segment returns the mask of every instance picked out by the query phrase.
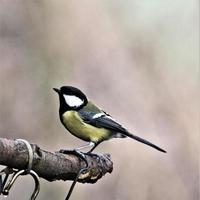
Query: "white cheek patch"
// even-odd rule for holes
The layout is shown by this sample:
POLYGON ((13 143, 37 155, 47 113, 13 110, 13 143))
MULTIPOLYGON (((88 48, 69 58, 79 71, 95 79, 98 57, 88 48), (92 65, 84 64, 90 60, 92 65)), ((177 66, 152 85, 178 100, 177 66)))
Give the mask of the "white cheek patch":
POLYGON ((77 97, 73 95, 63 95, 66 102, 70 107, 77 107, 81 106, 84 102, 84 101, 77 97))

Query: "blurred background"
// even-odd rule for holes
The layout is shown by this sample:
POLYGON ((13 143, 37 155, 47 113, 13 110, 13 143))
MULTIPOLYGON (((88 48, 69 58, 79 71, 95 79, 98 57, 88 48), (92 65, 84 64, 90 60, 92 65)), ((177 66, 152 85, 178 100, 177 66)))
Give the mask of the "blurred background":
MULTIPOLYGON (((44 149, 54 151, 64 148, 74 148, 85 143, 67 132, 60 122, 58 114, 58 99, 52 88, 64 85, 72 85, 81 89, 98 105, 103 108, 132 132, 151 141, 167 150, 168 154, 163 154, 147 146, 129 139, 117 139, 102 143, 95 151, 99 153, 110 153, 114 164, 114 171, 104 177, 95 184, 77 184, 71 199, 120 200, 178 200, 199 200, 199 194, 199 105, 198 83, 199 75, 199 29, 198 4, 196 0, 191 1, 173 0, 163 1, 155 0, 151 1, 143 0, 95 0, 91 1, 39 0, 32 1, 20 0, 0 0, 0 7, 0 137, 11 138, 24 138, 31 142, 36 143, 44 149)), ((37 199, 42 200, 64 199, 71 183, 59 181, 49 182, 41 179, 41 191, 37 199)), ((11 190, 8 200, 21 199, 28 199, 33 190, 33 181, 29 176, 20 178, 11 190)))

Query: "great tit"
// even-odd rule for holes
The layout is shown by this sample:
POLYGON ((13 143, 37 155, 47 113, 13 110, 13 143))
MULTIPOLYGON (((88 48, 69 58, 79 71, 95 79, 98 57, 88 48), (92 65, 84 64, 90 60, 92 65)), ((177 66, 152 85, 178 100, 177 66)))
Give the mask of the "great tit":
POLYGON ((85 141, 89 142, 88 144, 78 148, 75 150, 79 150, 86 147, 91 147, 91 150, 87 153, 91 153, 101 142, 114 138, 123 138, 128 137, 136 140, 152 147, 160 151, 165 153, 166 151, 157 146, 150 142, 144 139, 132 134, 108 114, 104 111, 95 105, 88 99, 84 93, 77 88, 70 86, 64 86, 59 89, 53 88, 58 94, 60 103, 59 114, 61 122, 67 130, 75 136, 85 141))

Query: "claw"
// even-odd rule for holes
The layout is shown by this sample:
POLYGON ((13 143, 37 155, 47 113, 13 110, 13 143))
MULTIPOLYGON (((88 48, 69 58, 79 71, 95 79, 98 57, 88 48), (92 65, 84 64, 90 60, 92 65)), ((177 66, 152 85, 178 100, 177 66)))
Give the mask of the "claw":
POLYGON ((82 161, 83 159, 86 164, 86 167, 84 168, 88 168, 89 164, 88 166, 88 162, 86 158, 85 154, 80 151, 76 150, 77 149, 71 150, 62 149, 58 151, 61 153, 66 154, 71 154, 76 156, 82 159, 82 161))

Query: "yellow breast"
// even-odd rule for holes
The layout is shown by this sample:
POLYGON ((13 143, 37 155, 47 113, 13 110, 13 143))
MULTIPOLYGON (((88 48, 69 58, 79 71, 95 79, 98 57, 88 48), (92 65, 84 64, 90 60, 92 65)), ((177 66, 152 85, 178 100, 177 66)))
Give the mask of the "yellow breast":
POLYGON ((66 128, 74 135, 79 138, 86 141, 98 142, 104 140, 109 139, 110 131, 106 129, 102 128, 97 128, 93 126, 83 122, 83 121, 79 116, 76 111, 66 111, 62 116, 63 123, 66 128))

